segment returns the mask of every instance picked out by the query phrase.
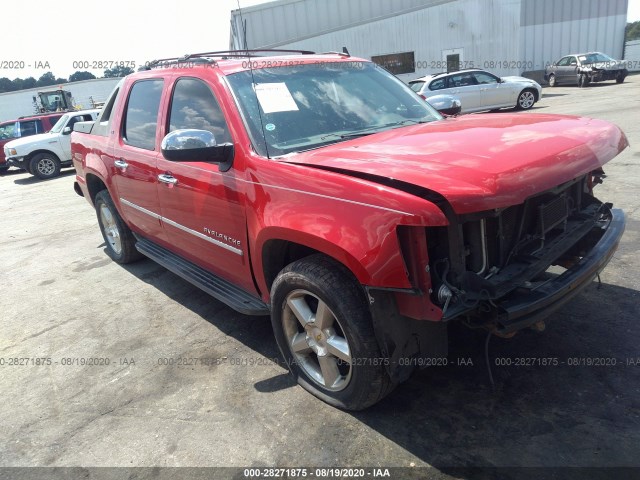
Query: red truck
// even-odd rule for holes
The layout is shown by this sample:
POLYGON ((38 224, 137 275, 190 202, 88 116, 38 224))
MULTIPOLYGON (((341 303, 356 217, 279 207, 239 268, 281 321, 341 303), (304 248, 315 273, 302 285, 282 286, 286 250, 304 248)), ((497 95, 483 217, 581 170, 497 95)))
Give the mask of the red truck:
POLYGON ((605 178, 602 166, 629 145, 621 129, 598 119, 542 114, 491 114, 443 117, 395 77, 371 62, 343 54, 300 54, 261 57, 245 52, 212 52, 158 62, 122 80, 95 123, 76 124, 72 137, 72 155, 77 173, 75 190, 95 207, 109 257, 122 264, 147 256, 237 310, 249 315, 270 315, 277 343, 290 370, 300 384, 322 400, 344 409, 362 409, 379 401, 418 366, 434 364, 446 356, 448 322, 457 321, 505 336, 527 327, 542 327, 545 317, 588 285, 612 257, 624 230, 624 213, 594 197, 593 188, 605 178))

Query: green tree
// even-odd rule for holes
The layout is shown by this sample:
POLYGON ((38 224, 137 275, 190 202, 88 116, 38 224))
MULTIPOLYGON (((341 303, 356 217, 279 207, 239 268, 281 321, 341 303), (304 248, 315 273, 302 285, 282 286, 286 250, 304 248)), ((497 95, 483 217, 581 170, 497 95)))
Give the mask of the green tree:
POLYGON ((104 72, 104 78, 110 78, 123 77, 132 73, 135 71, 129 67, 117 66, 111 69, 106 69, 104 72))
POLYGON ((625 41, 628 41, 640 39, 640 21, 636 21, 631 23, 627 23, 625 31, 625 41))
POLYGON ((41 76, 36 82, 36 86, 39 87, 50 86, 56 84, 56 79, 54 75, 50 72, 47 72, 41 76))
POLYGON ((15 90, 15 86, 14 84, 9 78, 5 77, 1 77, 0 80, 0 93, 8 92, 13 91, 15 90))
POLYGON ((85 80, 95 79, 97 77, 91 73, 87 71, 77 71, 75 72, 69 76, 69 82, 73 82, 85 80))
POLYGON ((33 77, 29 77, 23 80, 22 88, 24 89, 27 89, 36 87, 37 82, 35 78, 33 77))

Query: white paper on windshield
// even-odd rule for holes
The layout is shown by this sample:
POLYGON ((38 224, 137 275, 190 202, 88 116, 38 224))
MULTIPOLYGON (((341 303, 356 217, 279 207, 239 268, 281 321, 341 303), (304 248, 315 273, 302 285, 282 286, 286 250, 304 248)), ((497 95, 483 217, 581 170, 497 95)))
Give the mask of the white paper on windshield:
POLYGON ((263 83, 255 85, 255 89, 256 95, 264 113, 266 114, 278 112, 293 111, 299 110, 289 90, 284 82, 278 83, 263 83))

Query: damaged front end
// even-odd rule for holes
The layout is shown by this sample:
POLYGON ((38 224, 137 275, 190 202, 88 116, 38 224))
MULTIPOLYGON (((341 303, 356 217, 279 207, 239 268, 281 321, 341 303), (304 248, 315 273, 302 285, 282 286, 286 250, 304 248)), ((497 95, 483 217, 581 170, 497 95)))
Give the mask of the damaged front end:
POLYGON ((601 182, 604 175, 601 169, 529 198, 524 203, 504 208, 462 215, 449 214, 449 227, 433 227, 427 229, 429 260, 432 284, 431 301, 442 309, 442 320, 464 319, 472 326, 481 326, 501 335, 509 335, 520 329, 535 325, 540 329, 542 320, 589 284, 606 265, 617 248, 625 223, 623 212, 601 202, 593 196, 593 186, 601 182))
POLYGON ((578 74, 578 81, 580 81, 580 77, 583 76, 590 82, 598 82, 611 80, 615 80, 620 82, 624 80, 628 74, 628 71, 624 68, 612 68, 608 66, 603 66, 588 64, 583 66, 579 67, 578 74))

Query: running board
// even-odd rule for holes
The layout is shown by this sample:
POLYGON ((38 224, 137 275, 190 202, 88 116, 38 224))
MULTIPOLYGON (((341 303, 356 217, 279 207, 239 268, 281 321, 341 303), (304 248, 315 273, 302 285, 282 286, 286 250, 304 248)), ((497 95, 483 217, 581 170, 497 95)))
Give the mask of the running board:
POLYGON ((136 249, 141 253, 169 270, 240 313, 259 316, 270 314, 269 306, 258 298, 248 293, 227 281, 186 260, 166 249, 146 239, 137 237, 136 249))

